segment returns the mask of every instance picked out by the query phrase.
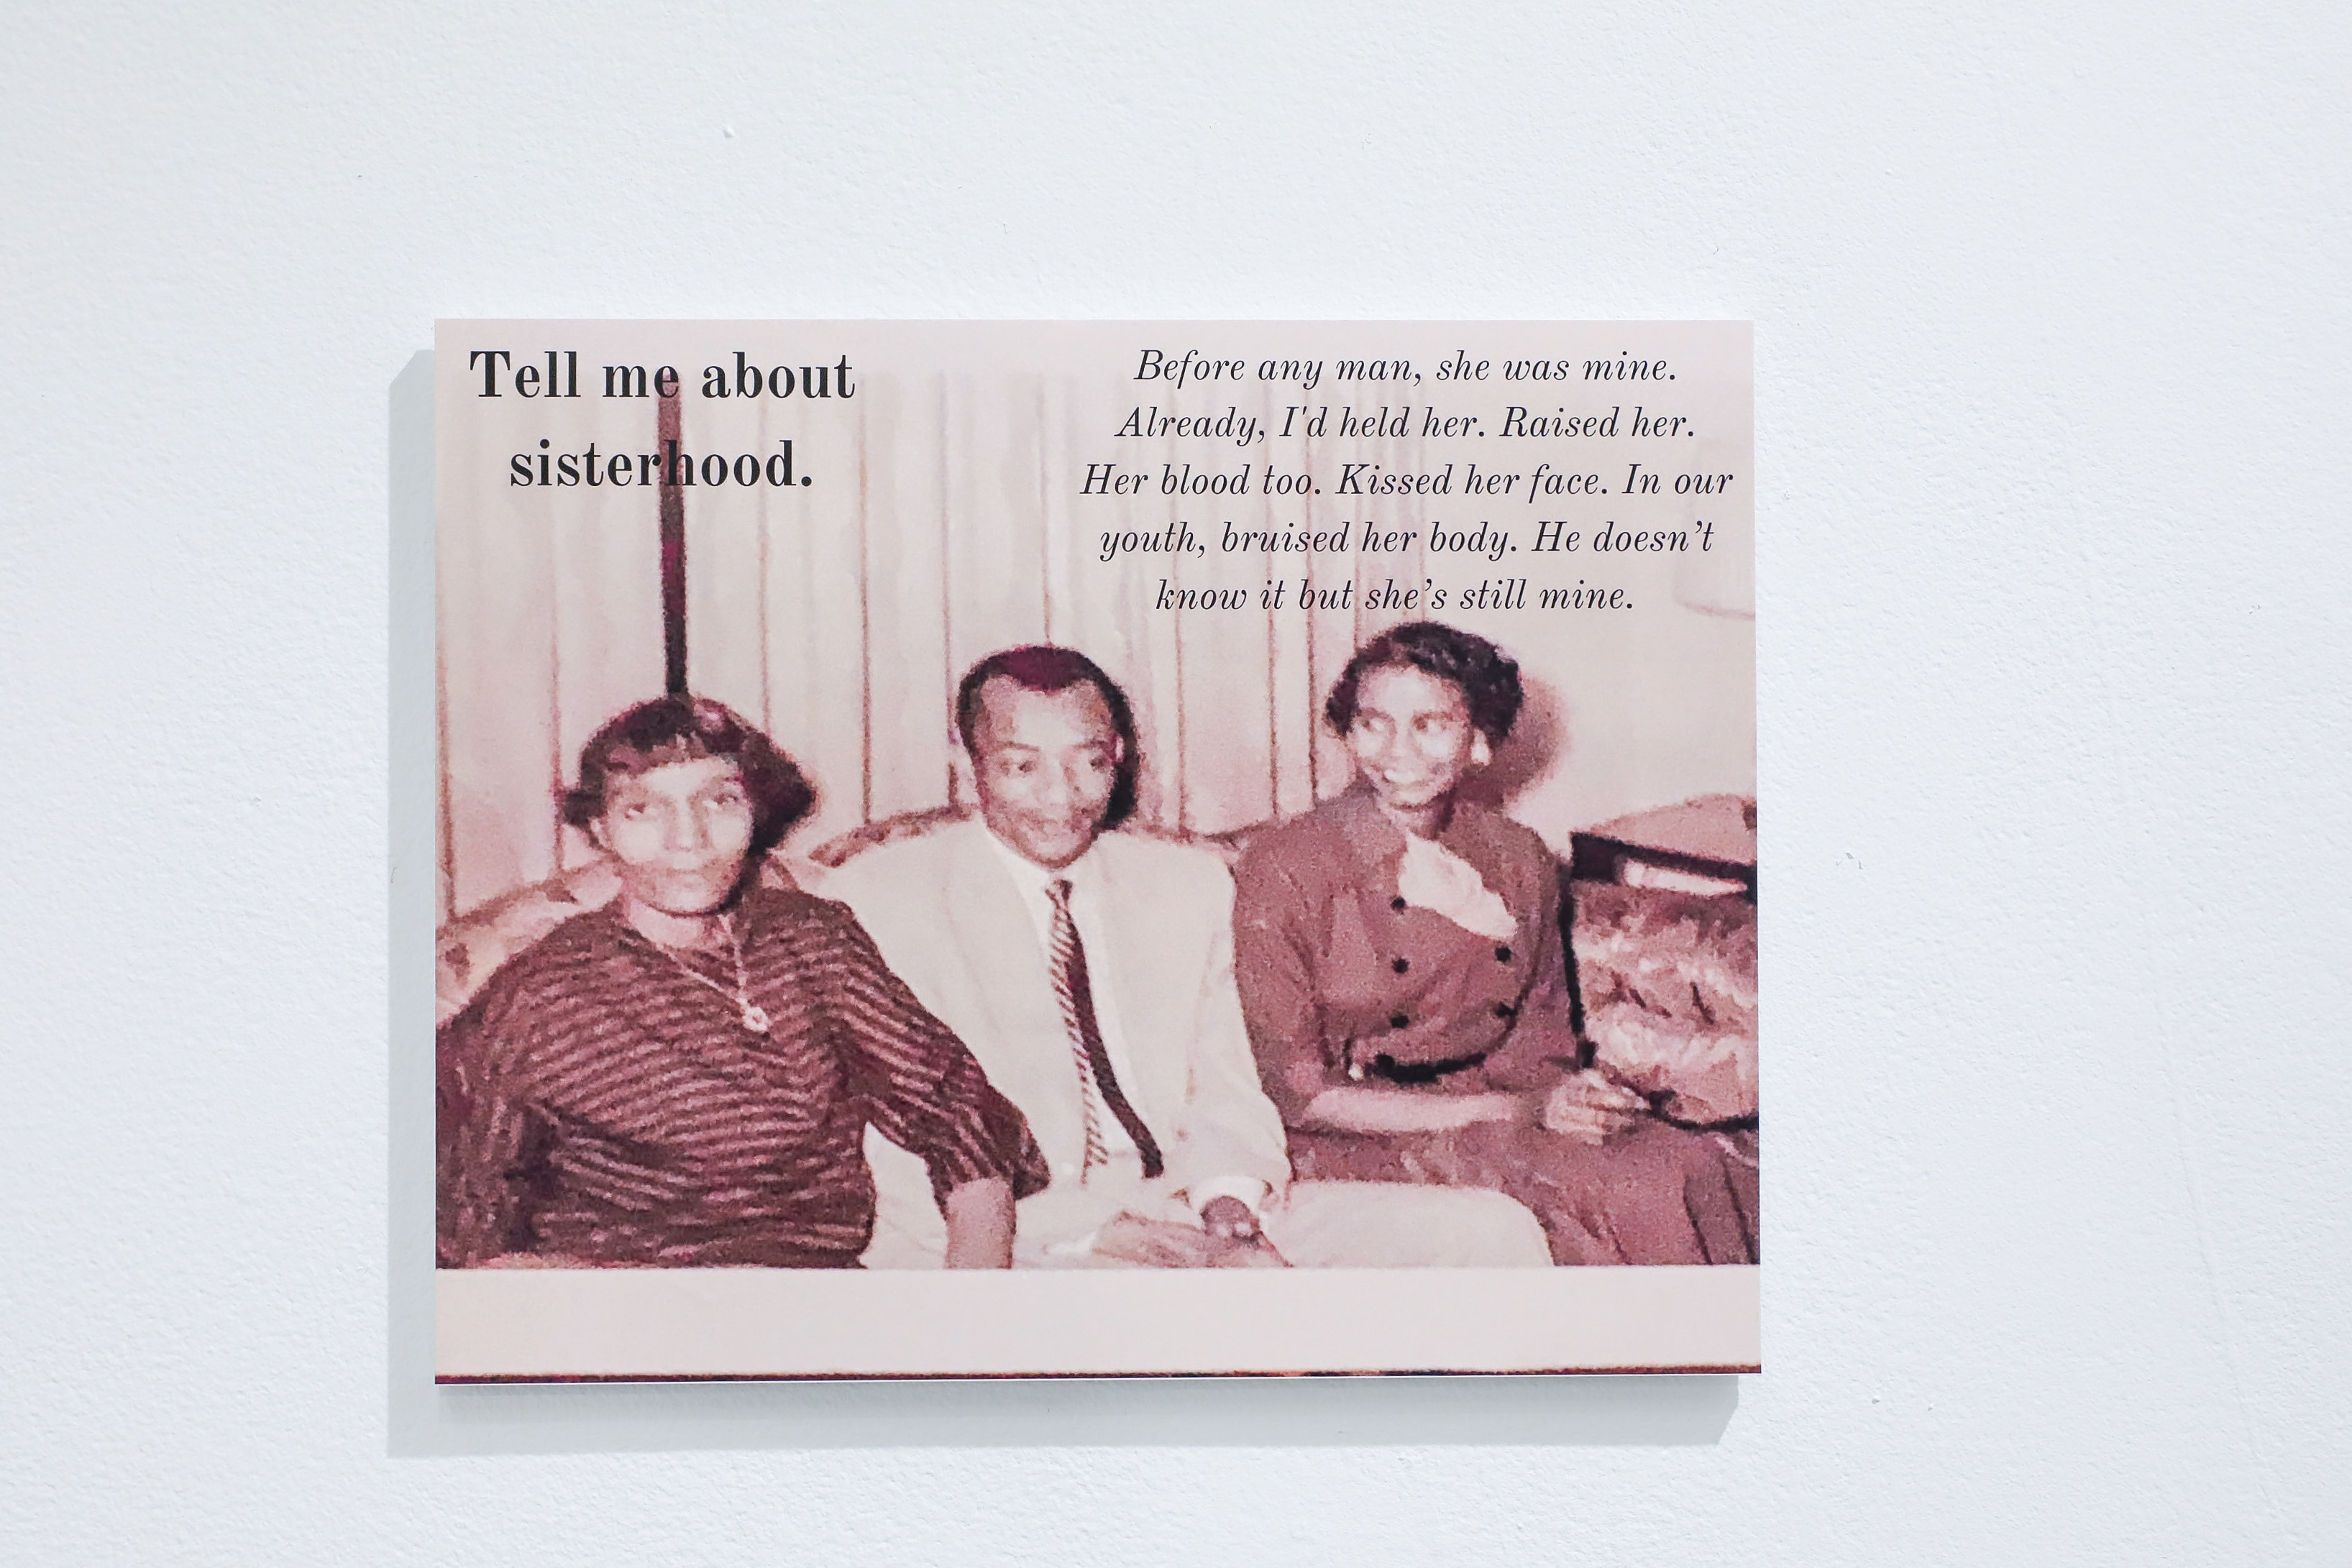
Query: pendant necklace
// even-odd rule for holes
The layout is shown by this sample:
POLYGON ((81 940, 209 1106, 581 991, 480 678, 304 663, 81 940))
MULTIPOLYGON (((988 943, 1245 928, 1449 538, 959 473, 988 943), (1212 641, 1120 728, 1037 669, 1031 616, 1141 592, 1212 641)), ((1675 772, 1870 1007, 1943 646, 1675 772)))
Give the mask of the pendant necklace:
POLYGON ((751 999, 747 967, 741 944, 730 915, 722 915, 719 921, 727 937, 736 977, 733 990, 697 970, 676 951, 657 942, 652 945, 677 965, 689 977, 726 997, 737 1006, 743 1029, 755 1033, 765 1034, 771 1030, 772 1021, 767 1011, 751 999))

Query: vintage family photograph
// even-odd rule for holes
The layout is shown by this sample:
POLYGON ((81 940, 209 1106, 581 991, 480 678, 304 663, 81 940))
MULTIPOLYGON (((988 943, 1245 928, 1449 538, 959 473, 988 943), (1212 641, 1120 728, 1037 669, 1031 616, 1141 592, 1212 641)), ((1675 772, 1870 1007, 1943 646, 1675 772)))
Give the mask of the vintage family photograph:
POLYGON ((1760 1251, 1750 345, 1742 323, 445 323, 436 342, 437 685, 436 1260, 445 1379, 1752 1367, 1760 1251))

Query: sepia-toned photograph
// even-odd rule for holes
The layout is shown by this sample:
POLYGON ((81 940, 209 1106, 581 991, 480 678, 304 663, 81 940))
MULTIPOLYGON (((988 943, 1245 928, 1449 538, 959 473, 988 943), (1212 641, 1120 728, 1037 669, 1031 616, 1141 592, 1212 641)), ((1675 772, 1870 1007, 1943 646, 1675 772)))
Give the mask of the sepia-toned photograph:
POLYGON ((1761 1366, 1751 347, 1745 323, 801 323, 443 322, 436 341, 437 1368, 444 1382, 604 1378, 1749 1370, 1761 1366))

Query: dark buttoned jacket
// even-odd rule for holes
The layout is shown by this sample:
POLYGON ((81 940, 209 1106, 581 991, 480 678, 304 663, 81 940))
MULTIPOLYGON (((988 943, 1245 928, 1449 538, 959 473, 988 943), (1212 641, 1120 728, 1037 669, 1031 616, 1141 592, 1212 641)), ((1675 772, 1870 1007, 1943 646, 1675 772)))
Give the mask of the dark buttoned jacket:
POLYGON ((1437 842, 1472 865, 1513 916, 1516 932, 1499 942, 1404 901, 1397 885, 1406 837, 1360 789, 1256 836, 1236 867, 1235 963, 1244 1013, 1266 1090, 1291 1125, 1323 1088, 1365 1080, 1424 1085, 1445 1092, 1540 1088, 1574 1065, 1578 1053, 1561 934, 1559 862, 1537 834, 1523 825, 1472 803, 1458 803, 1437 842))

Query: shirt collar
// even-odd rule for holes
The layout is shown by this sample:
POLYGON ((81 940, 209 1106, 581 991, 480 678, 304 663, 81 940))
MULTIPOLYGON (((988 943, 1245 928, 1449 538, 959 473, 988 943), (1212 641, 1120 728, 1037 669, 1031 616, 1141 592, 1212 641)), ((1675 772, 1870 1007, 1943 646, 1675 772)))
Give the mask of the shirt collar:
POLYGON ((980 824, 984 837, 1019 888, 1045 895, 1055 881, 1067 879, 1075 888, 1091 885, 1101 837, 1099 833, 1082 854, 1069 865, 1057 870, 1040 866, 1003 841, 983 821, 980 824))

